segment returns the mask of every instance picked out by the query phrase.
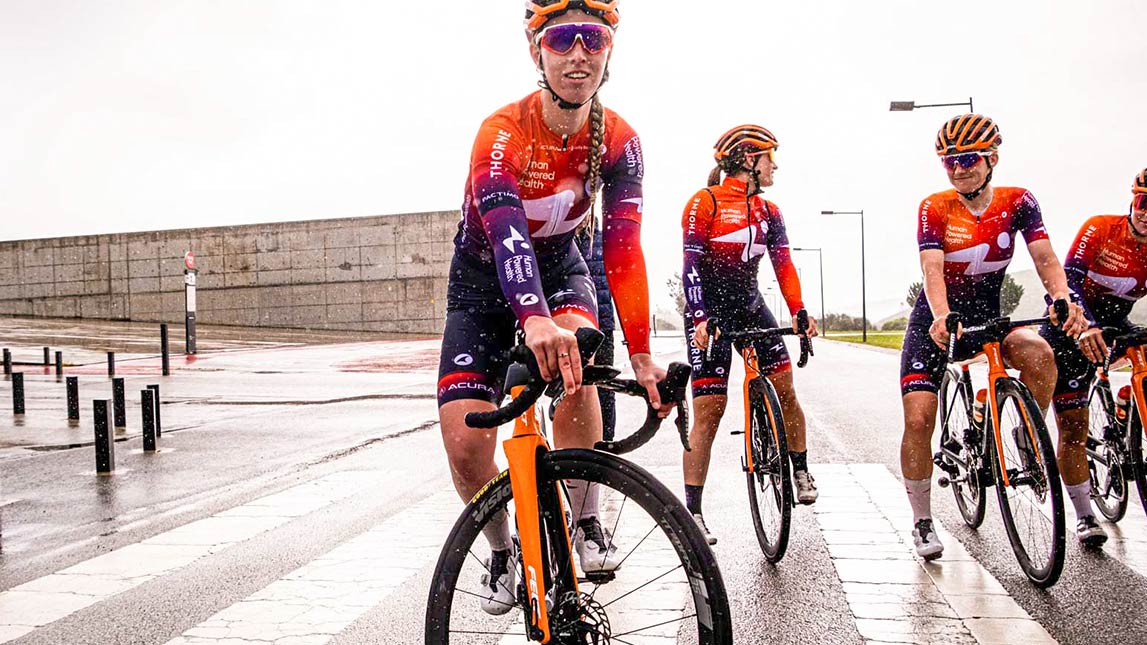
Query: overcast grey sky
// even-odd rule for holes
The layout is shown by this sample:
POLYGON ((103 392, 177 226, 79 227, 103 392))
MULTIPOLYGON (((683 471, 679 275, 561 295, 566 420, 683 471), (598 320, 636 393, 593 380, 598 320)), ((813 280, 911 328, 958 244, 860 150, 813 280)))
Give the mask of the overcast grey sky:
MULTIPOLYGON (((533 90, 536 78, 522 32, 520 0, 411 2, 328 0, 0 0, 0 240, 453 209, 460 205, 470 146, 483 117, 533 90)), ((1131 178, 1147 164, 1146 1, 970 0, 959 2, 812 0, 806 2, 625 0, 604 102, 629 121, 643 138, 647 171, 644 236, 654 296, 668 302, 664 281, 680 264, 680 215, 687 198, 705 183, 714 139, 733 124, 757 121, 781 139, 775 186, 766 194, 784 210, 793 246, 823 248, 827 310, 859 313, 859 223, 857 217, 822 218, 821 209, 865 210, 870 318, 896 311, 909 283, 919 278, 914 221, 920 199, 949 185, 931 149, 935 131, 958 108, 889 113, 888 101, 951 102, 974 97, 976 110, 996 118, 1005 139, 995 183, 1029 187, 1041 203, 1053 243, 1061 254, 1087 215, 1126 212, 1131 178)), ((797 253, 808 305, 818 311, 816 255, 797 253)), ((1021 252, 1014 270, 1031 267, 1021 252)))

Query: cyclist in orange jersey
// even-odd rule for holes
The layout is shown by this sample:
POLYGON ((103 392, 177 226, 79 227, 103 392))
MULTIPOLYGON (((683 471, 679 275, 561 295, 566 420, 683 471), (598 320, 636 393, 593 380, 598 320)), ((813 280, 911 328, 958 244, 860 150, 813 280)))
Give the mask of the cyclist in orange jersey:
MULTIPOLYGON (((482 123, 474 144, 447 292, 447 315, 440 362, 438 397, 443 438, 456 490, 467 500, 499 472, 494 460, 497 432, 467 427, 464 416, 470 412, 493 410, 502 398, 506 351, 514 344, 515 325, 521 328, 546 380, 562 377, 567 393, 554 418, 554 445, 558 448, 591 448, 601 437, 601 414, 595 387, 581 387, 581 369, 574 329, 597 324, 597 307, 592 278, 574 240, 576 230, 593 222, 593 206, 601 190, 604 263, 637 381, 647 388, 651 402, 666 416, 671 406, 661 406, 656 386, 666 372, 652 361, 649 351, 648 285, 640 242, 643 162, 639 137, 621 117, 602 106, 597 94, 608 73, 620 0, 534 0, 526 2, 526 33, 542 89, 498 110, 482 123)), ((573 542, 585 572, 609 571, 620 565, 621 555, 598 519, 597 487, 573 480, 567 482, 577 525, 573 542)), ((483 529, 491 548, 481 605, 488 613, 503 614, 514 605, 515 571, 508 518, 504 514, 483 529)))
POLYGON ((1106 533, 1096 520, 1091 504, 1091 486, 1086 451, 1086 442, 1089 426, 1088 390, 1095 372, 1095 364, 1103 362, 1109 352, 1102 335, 1102 327, 1115 327, 1129 332, 1133 326, 1128 317, 1134 304, 1147 294, 1147 168, 1132 181, 1132 199, 1128 215, 1099 215, 1085 221, 1064 260, 1069 287, 1080 296, 1088 329, 1081 334, 1077 342, 1052 325, 1045 324, 1040 332, 1055 351, 1058 370, 1054 400, 1059 439, 1059 462, 1061 475, 1077 516, 1076 537, 1087 546, 1100 546, 1107 540, 1106 533))
MULTIPOLYGON (((686 300, 685 328, 692 367, 692 389, 695 415, 691 435, 692 451, 683 453, 686 505, 712 545, 717 542, 705 524, 702 511, 702 495, 709 465, 712 445, 727 403, 727 383, 733 348, 728 340, 711 338, 707 328, 709 317, 717 317, 732 330, 777 327, 777 322, 758 290, 757 277, 761 258, 767 251, 796 328, 796 313, 803 308, 799 278, 792 262, 783 217, 778 206, 760 196, 762 189, 773 184, 777 139, 765 127, 744 124, 724 133, 715 146, 717 167, 711 172, 707 187, 695 193, 686 206, 682 220, 684 255, 683 284, 686 300), (713 343, 708 360, 705 349, 713 343)), ((774 384, 781 402, 798 501, 803 504, 814 504, 818 494, 813 478, 808 472, 805 439, 805 417, 794 392, 791 363, 782 339, 755 343, 760 372, 774 384)), ((810 335, 817 335, 816 321, 810 317, 810 335)))
MULTIPOLYGON (((918 240, 924 281, 905 334, 901 358, 901 385, 905 428, 901 446, 902 474, 913 513, 913 535, 917 554, 928 560, 940 557, 944 547, 934 532, 930 504, 932 462, 931 439, 937 415, 937 391, 946 363, 949 336, 944 323, 949 312, 959 312, 967 325, 982 323, 1000 315, 1000 290, 1006 269, 1022 235, 1042 282, 1052 299, 1069 298, 1068 280, 1047 236, 1038 202, 1027 189, 991 186, 992 174, 999 160, 998 148, 1002 140, 998 127, 986 116, 967 114, 952 118, 941 127, 934 145, 953 189, 931 195, 921 203, 918 218, 918 240)), ((1056 372, 1052 349, 1034 330, 1019 327, 1006 337, 1002 346, 1005 363, 1020 370, 1020 377, 1045 413, 1051 401, 1056 372)), ((1073 302, 1063 330, 1074 339, 1084 328, 1082 309, 1073 302)), ((956 358, 960 361, 980 351, 957 335, 956 358)))

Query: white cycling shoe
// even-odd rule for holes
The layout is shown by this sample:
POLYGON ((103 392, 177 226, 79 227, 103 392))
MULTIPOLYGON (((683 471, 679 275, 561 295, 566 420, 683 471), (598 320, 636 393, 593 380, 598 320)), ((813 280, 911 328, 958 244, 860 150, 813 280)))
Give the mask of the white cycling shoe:
POLYGON ((488 614, 495 615, 502 615, 510 611, 515 605, 516 562, 515 549, 504 550, 492 551, 490 556, 484 562, 486 572, 481 576, 482 592, 480 599, 481 608, 488 614))
POLYGON ((586 573, 594 573, 611 572, 619 567, 623 557, 618 551, 611 534, 601 526, 600 522, 596 516, 579 520, 574 538, 574 547, 578 555, 582 571, 586 573))

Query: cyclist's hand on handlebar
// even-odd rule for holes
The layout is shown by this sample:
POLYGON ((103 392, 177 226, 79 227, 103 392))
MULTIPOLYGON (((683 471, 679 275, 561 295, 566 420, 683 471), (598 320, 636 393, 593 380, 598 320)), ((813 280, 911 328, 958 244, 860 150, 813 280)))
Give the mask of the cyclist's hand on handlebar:
MULTIPOLYGON (((808 317, 808 327, 807 338, 815 337, 819 335, 817 322, 815 318, 810 315, 808 317)), ((797 317, 795 315, 792 320, 792 329, 799 334, 799 329, 797 317)))
POLYGON ((696 348, 703 350, 707 348, 710 341, 710 337, 708 331, 708 321, 706 320, 695 325, 694 332, 693 343, 696 348))
POLYGON ((645 353, 640 353, 630 356, 631 364, 634 370, 636 381, 646 389, 651 406, 657 410, 659 418, 665 418, 676 405, 672 403, 665 403, 661 401, 657 386, 666 376, 666 370, 654 363, 650 355, 645 353))
MULTIPOLYGON (((950 335, 947 329, 946 318, 941 317, 935 319, 931 325, 929 331, 929 335, 938 346, 946 349, 948 345, 950 335)), ((962 336, 963 326, 962 321, 958 326, 956 336, 957 339, 962 336)))
POLYGON ((558 326, 551 318, 537 315, 527 318, 523 326, 526 344, 535 355, 542 378, 549 382, 560 376, 564 382, 566 394, 573 394, 580 387, 582 378, 582 368, 577 340, 574 333, 558 326))
POLYGON ((1102 364, 1105 360, 1109 350, 1103 338, 1102 329, 1098 327, 1094 327, 1084 332, 1079 336, 1078 343, 1080 349, 1084 355, 1091 363, 1098 364, 1102 364))
POLYGON ((1089 327, 1081 306, 1075 303, 1068 302, 1068 315, 1065 321, 1060 321, 1053 302, 1048 309, 1050 319, 1052 323, 1061 327, 1065 334, 1072 338, 1079 338, 1081 333, 1089 327))

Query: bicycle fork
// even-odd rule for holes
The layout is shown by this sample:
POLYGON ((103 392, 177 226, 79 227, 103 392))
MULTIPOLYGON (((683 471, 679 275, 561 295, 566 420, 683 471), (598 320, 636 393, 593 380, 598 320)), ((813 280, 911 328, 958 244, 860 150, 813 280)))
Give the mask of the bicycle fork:
POLYGON ((554 491, 541 491, 538 484, 538 466, 542 457, 550 448, 542 435, 535 415, 527 414, 524 421, 516 422, 514 436, 502 443, 509 463, 510 479, 515 508, 515 517, 519 538, 529 622, 527 629, 531 639, 541 643, 550 643, 551 637, 549 609, 546 602, 546 593, 553 583, 549 560, 545 555, 548 547, 543 529, 541 500, 544 494, 557 501, 556 508, 557 518, 550 518, 550 522, 561 526, 560 539, 564 540, 564 552, 571 557, 569 564, 573 591, 577 592, 577 581, 572 569, 572 547, 559 483, 554 483, 554 491))

